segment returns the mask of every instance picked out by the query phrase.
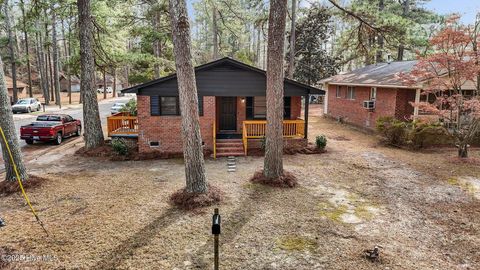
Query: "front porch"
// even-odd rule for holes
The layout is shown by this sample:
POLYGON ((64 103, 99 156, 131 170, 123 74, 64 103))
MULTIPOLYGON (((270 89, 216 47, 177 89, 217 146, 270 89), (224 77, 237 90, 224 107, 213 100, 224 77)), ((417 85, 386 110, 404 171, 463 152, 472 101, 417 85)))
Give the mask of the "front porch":
MULTIPOLYGON (((265 97, 224 97, 206 96, 200 98, 200 126, 205 151, 212 153, 214 158, 233 155, 240 156, 246 156, 249 149, 261 148, 262 140, 265 136, 267 123, 266 116, 266 104, 265 97)), ((139 149, 143 148, 142 152, 149 151, 175 153, 182 153, 180 136, 181 128, 181 115, 160 115, 152 117, 148 111, 138 116, 132 116, 127 113, 118 113, 107 117, 107 128, 108 136, 114 138, 122 137, 138 139, 139 149)), ((286 142, 286 146, 290 147, 304 143, 307 137, 308 115, 308 103, 302 106, 302 96, 291 96, 285 98, 283 129, 283 136, 286 142)), ((139 97, 139 104, 150 107, 150 103, 145 103, 144 97, 139 97)))
MULTIPOLYGON (((265 120, 247 120, 242 122, 242 134, 230 133, 213 133, 213 158, 224 156, 237 156, 242 155, 247 156, 249 147, 249 141, 255 140, 258 141, 265 138, 267 121, 265 120)), ((305 134, 305 120, 301 119, 295 120, 283 120, 283 135, 284 139, 306 139, 305 134)), ((216 130, 214 122, 213 126, 213 130, 216 130)), ((254 145, 258 149, 258 143, 254 145)))

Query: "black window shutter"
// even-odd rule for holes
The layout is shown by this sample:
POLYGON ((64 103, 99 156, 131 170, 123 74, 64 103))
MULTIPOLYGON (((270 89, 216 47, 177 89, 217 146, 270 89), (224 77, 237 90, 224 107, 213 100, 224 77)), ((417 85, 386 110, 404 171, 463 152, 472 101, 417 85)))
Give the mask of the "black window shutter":
POLYGON ((150 96, 150 105, 151 115, 154 116, 159 116, 160 114, 160 97, 158 96, 150 96))
POLYGON ((291 97, 284 97, 284 119, 290 119, 291 117, 291 97))
POLYGON ((203 96, 199 96, 198 99, 199 112, 199 116, 203 116, 204 115, 203 108, 203 96))
POLYGON ((246 119, 251 120, 254 118, 254 112, 253 107, 254 109, 253 103, 254 105, 253 98, 254 97, 246 97, 246 119))

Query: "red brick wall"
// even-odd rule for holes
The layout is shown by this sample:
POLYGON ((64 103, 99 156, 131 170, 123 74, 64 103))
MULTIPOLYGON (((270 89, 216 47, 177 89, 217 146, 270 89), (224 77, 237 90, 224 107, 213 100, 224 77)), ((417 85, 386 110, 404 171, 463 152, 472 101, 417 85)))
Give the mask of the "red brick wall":
POLYGON ((341 98, 336 98, 336 85, 329 85, 328 90, 328 115, 329 115, 335 118, 342 117, 344 121, 355 125, 375 129, 376 118, 383 116, 390 116, 402 119, 405 114, 411 114, 410 110, 413 114, 413 108, 408 104, 407 100, 414 101, 415 91, 410 89, 377 88, 376 109, 371 112, 363 108, 363 101, 370 99, 370 93, 371 87, 355 87, 355 99, 353 100, 346 99, 347 86, 342 86, 341 98))
MULTIPOLYGON (((181 134, 181 116, 151 116, 150 111, 150 96, 138 96, 137 99, 139 128, 140 132, 138 140, 139 148, 140 153, 152 152, 183 153, 181 134), (159 141, 159 147, 150 147, 150 141, 159 141)), ((203 97, 203 103, 204 115, 200 117, 201 134, 205 144, 205 148, 210 150, 213 149, 212 140, 212 125, 215 118, 215 97, 208 97, 203 97)))
POLYGON ((396 104, 397 104, 395 113, 395 117, 398 119, 404 120, 412 116, 414 111, 414 107, 409 103, 415 101, 415 91, 410 89, 398 89, 397 92, 396 104))
MULTIPOLYGON (((137 96, 138 108, 138 119, 140 132, 138 142, 140 153, 153 152, 182 153, 181 128, 181 116, 151 116, 150 109, 150 96, 137 96), (151 147, 149 143, 153 141, 159 141, 159 147, 151 147)), ((213 150, 213 136, 212 125, 214 121, 218 121, 216 125, 218 131, 219 108, 218 107, 219 97, 208 96, 203 98, 204 115, 200 117, 201 134, 205 145, 205 149, 213 150)), ((242 97, 237 97, 237 133, 241 133, 243 122, 246 118, 246 102, 242 101, 242 97)), ((300 118, 301 110, 301 97, 292 97, 291 112, 292 119, 300 118)))

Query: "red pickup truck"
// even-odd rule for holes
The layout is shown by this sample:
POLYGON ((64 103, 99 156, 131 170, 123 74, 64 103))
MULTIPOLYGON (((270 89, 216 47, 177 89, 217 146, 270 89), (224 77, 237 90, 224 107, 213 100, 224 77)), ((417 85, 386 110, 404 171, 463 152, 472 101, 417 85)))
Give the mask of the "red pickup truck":
POLYGON ((71 116, 63 114, 45 114, 37 117, 36 121, 28 125, 20 127, 20 135, 21 139, 25 140, 27 144, 32 144, 36 141, 53 141, 56 145, 61 144, 64 138, 72 136, 80 136, 81 132, 81 121, 72 118, 71 116))

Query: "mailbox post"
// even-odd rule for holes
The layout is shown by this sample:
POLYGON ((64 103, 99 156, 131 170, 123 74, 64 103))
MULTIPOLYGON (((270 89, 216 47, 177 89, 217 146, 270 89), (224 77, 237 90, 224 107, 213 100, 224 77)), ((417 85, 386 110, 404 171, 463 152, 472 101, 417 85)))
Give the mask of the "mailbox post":
POLYGON ((221 230, 221 218, 219 214, 219 209, 215 207, 212 223, 212 233, 214 236, 214 270, 218 270, 219 268, 219 237, 221 230))

